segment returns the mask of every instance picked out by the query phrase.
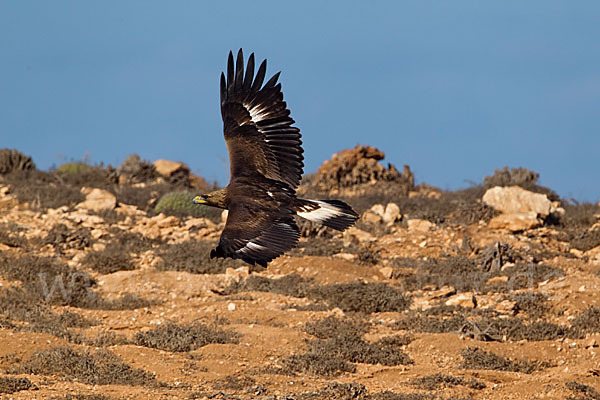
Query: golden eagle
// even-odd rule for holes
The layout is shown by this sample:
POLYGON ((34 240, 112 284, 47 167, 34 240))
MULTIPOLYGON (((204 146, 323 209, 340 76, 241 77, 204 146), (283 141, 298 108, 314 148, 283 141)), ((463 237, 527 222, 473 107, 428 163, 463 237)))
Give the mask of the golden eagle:
POLYGON ((358 217, 355 211, 347 204, 338 200, 308 200, 296 198, 295 190, 300 182, 303 171, 303 153, 300 130, 295 127, 281 90, 281 84, 277 82, 280 73, 276 74, 263 85, 266 71, 266 59, 262 62, 255 76, 254 54, 250 55, 245 72, 243 52, 240 48, 235 64, 233 54, 229 53, 227 75, 221 73, 220 90, 221 110, 230 164, 230 181, 227 187, 204 195, 195 196, 193 202, 229 210, 225 227, 217 247, 211 251, 210 257, 229 257, 265 267, 271 261, 297 245, 300 234, 294 219, 296 215, 341 231, 352 225, 358 217))

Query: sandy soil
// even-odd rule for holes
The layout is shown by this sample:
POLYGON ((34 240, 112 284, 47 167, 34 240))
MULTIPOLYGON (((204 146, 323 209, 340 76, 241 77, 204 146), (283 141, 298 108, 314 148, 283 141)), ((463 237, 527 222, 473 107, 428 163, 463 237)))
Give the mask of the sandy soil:
MULTIPOLYGON (((600 258, 594 252, 574 249, 559 237, 558 227, 546 226, 517 233, 488 229, 484 221, 469 225, 435 224, 426 230, 410 230, 404 219, 387 226, 363 224, 360 230, 324 239, 303 238, 302 249, 277 259, 266 270, 250 272, 243 264, 226 260, 215 273, 191 273, 184 267, 160 267, 164 248, 187 240, 212 244, 223 226, 190 229, 185 220, 172 219, 153 230, 146 216, 130 209, 118 211, 126 217, 113 223, 88 217, 92 214, 73 209, 34 211, 6 195, 0 213, 7 235, 0 246, 4 268, 0 273, 0 362, 0 398, 15 399, 327 399, 535 399, 600 399, 600 258), (100 296, 105 303, 93 306, 62 299, 18 303, 6 294, 12 289, 29 294, 42 283, 9 271, 19 258, 26 257, 53 257, 70 269, 65 277, 78 270, 97 282, 85 290, 100 296), (121 234, 137 231, 157 240, 147 248, 126 250, 132 264, 126 269, 102 274, 84 256, 126 239, 121 234), (44 241, 51 229, 62 222, 71 230, 80 228, 91 234, 88 244, 74 246, 44 241), (488 270, 483 265, 484 254, 497 243, 506 244, 500 269, 488 270), (89 325, 45 320, 39 315, 61 315, 65 310, 85 318, 89 325), (130 293, 148 302, 137 308, 105 305, 130 293), (75 363, 71 357, 55 350, 70 348, 83 359, 75 363), (11 386, 32 384, 28 389, 7 393, 11 386), (42 305, 37 314, 31 309, 36 302, 42 305), (6 238, 22 238, 17 244, 6 238)), ((198 263, 208 263, 205 254, 198 256, 198 263)))

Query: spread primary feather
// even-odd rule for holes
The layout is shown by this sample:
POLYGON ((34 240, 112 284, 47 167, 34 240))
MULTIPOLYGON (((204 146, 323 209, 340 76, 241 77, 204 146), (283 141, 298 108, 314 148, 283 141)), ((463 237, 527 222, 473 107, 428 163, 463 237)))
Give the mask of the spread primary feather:
POLYGON ((305 200, 296 197, 295 190, 298 186, 303 172, 303 152, 300 130, 296 127, 284 100, 277 72, 263 85, 267 63, 263 60, 254 76, 254 54, 250 55, 245 71, 243 53, 240 48, 234 63, 233 53, 229 53, 226 72, 221 75, 220 87, 221 109, 226 143, 229 155, 231 177, 228 187, 202 196, 205 204, 230 210, 217 247, 211 251, 211 257, 230 257, 266 267, 267 263, 296 246, 300 236, 294 217, 296 215, 338 230, 343 230, 352 225, 358 217, 349 205, 337 200, 305 200))

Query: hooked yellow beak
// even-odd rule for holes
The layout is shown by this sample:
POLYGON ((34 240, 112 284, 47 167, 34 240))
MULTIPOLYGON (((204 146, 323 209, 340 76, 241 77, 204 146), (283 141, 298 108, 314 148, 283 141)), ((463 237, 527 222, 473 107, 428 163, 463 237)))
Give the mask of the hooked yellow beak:
POLYGON ((198 195, 194 197, 193 202, 195 204, 205 204, 206 202, 206 201, 203 197, 203 196, 198 195))

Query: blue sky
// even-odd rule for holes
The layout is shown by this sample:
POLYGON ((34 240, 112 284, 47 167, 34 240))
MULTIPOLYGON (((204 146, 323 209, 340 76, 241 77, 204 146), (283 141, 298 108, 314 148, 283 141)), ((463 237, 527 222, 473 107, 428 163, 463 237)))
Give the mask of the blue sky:
POLYGON ((0 1, 0 147, 16 148, 30 155, 42 170, 71 159, 118 165, 132 152, 150 161, 160 158, 184 161, 198 174, 226 185, 228 178, 227 152, 222 135, 218 90, 220 72, 225 69, 228 50, 241 48, 268 60, 268 74, 280 71, 286 101, 303 134, 306 172, 312 172, 335 152, 361 143, 378 147, 386 152, 386 160, 399 167, 408 163, 419 181, 450 189, 465 187, 504 166, 529 168, 541 173, 541 182, 565 197, 585 201, 600 201, 600 1, 398 1, 240 2, 172 1, 0 1))

